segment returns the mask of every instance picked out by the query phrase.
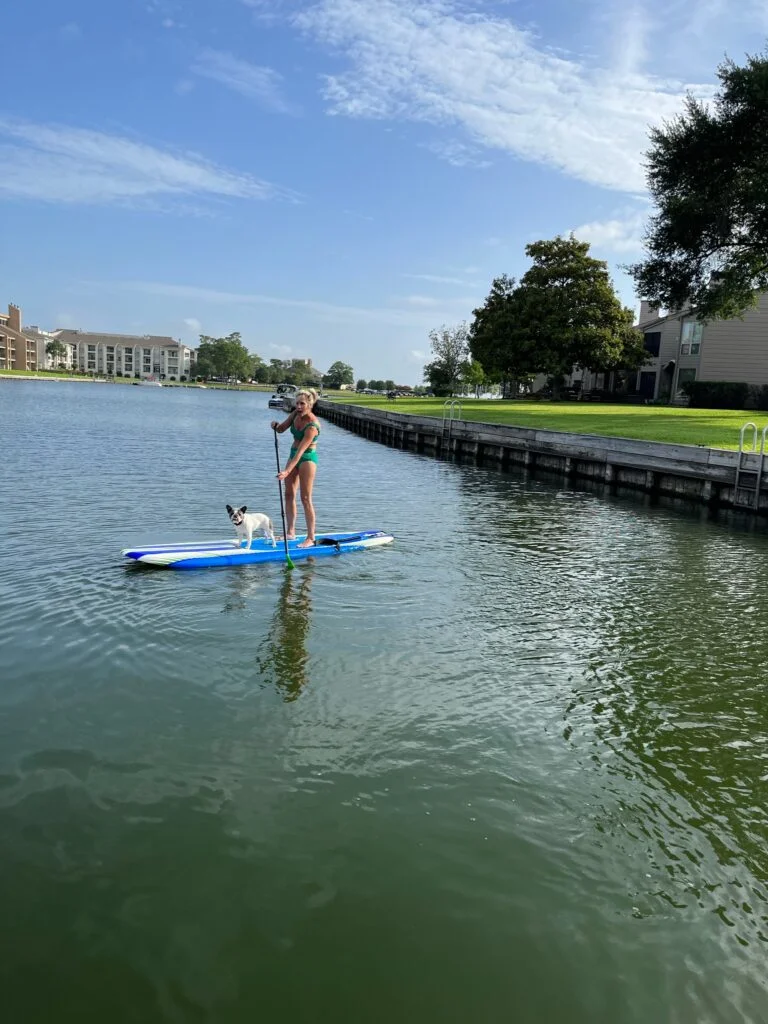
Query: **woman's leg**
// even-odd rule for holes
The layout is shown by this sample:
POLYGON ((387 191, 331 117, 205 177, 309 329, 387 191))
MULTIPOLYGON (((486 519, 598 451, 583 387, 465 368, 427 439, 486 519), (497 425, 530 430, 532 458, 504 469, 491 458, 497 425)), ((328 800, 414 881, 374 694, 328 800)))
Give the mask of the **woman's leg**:
POLYGON ((316 463, 308 461, 299 464, 298 469, 300 488, 300 494, 305 516, 307 531, 307 536, 300 546, 304 547, 313 545, 315 541, 315 513, 312 498, 313 485, 316 471, 316 463))
POLYGON ((284 481, 286 522, 287 540, 295 539, 295 532, 297 511, 296 506, 296 495, 299 484, 299 474, 297 466, 284 481))

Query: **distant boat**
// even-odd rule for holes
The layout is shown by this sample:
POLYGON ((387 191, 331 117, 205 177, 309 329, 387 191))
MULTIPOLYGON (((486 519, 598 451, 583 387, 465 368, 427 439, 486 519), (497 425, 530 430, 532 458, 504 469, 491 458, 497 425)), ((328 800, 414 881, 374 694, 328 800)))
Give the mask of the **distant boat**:
POLYGON ((134 381, 134 384, 145 386, 149 386, 162 387, 163 385, 161 382, 153 378, 148 378, 137 381, 134 381))
POLYGON ((273 408, 277 408, 284 409, 283 400, 280 396, 273 394, 268 402, 268 407, 273 408))

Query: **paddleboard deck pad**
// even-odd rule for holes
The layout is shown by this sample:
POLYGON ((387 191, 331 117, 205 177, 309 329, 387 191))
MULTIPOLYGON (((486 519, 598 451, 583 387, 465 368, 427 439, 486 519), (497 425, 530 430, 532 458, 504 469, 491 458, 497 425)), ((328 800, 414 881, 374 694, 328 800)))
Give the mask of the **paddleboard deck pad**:
MULTIPOLYGON (((234 539, 206 542, 191 542, 122 549, 122 554, 125 558, 156 567, 179 569, 190 569, 285 561, 285 550, 283 541, 278 541, 275 548, 266 538, 259 537, 252 540, 250 547, 237 547, 234 539)), ((377 547, 391 543, 395 537, 378 529, 320 535, 316 539, 316 543, 309 547, 300 547, 303 537, 288 542, 289 553, 292 561, 309 558, 332 556, 377 547)))

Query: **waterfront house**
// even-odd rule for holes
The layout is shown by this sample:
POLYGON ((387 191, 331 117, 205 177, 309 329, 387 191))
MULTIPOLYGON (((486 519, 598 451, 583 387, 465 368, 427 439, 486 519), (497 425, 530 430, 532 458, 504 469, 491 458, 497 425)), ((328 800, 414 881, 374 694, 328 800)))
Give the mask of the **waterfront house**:
MULTIPOLYGON (((628 390, 640 399, 667 402, 681 401, 683 384, 694 380, 740 382, 756 385, 768 385, 768 293, 762 293, 755 309, 747 310, 741 319, 717 320, 702 324, 693 308, 662 315, 660 310, 643 300, 636 326, 644 335, 648 361, 638 372, 628 376, 628 390)), ((582 390, 599 389, 613 390, 616 375, 576 372, 570 382, 580 381, 582 390)))
POLYGON ((74 367, 83 372, 109 376, 115 375, 143 378, 156 377, 161 379, 178 380, 183 376, 189 378, 194 371, 195 350, 170 337, 164 336, 115 334, 64 329, 52 331, 50 337, 74 348, 74 367))
POLYGON ((21 323, 21 308, 13 304, 9 304, 7 313, 0 312, 0 369, 10 369, 34 372, 38 369, 38 347, 36 342, 30 339, 23 333, 21 323))

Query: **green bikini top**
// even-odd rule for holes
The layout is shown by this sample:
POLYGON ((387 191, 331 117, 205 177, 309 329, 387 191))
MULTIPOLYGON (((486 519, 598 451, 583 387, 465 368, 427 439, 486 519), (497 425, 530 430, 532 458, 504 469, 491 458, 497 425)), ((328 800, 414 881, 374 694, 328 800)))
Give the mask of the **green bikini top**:
POLYGON ((320 425, 316 421, 312 420, 299 430, 295 425, 293 419, 290 425, 290 430, 294 439, 297 441, 301 441, 307 428, 310 426, 314 426, 319 434, 320 430, 320 425))

